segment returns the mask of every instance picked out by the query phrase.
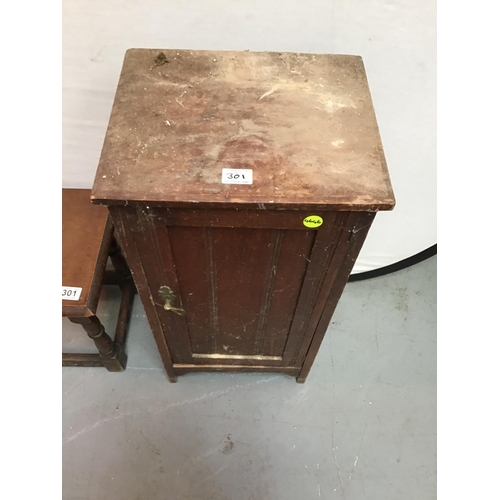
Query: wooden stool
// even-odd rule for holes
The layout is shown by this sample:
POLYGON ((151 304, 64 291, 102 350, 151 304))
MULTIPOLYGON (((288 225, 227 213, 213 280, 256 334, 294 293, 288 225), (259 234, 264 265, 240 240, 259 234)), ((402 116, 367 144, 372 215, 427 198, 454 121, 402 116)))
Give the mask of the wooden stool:
POLYGON ((74 323, 80 324, 94 342, 100 354, 62 354, 62 366, 106 367, 108 371, 125 371, 127 359, 125 347, 131 308, 136 290, 127 264, 113 235, 113 226, 108 214, 108 210, 103 207, 92 205, 90 201, 90 190, 78 189, 62 189, 62 272, 63 288, 62 315, 74 323), (97 307, 102 285, 120 285, 122 294, 114 340, 107 333, 96 315, 97 307), (105 271, 108 256, 110 257, 115 271, 105 271))

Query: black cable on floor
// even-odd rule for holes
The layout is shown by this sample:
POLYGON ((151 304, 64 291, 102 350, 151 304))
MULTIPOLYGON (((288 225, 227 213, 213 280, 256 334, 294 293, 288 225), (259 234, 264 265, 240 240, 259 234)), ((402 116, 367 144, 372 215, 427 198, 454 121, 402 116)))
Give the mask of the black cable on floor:
POLYGON ((375 270, 360 273, 352 274, 349 278, 348 282, 354 282, 373 278, 381 276, 404 269, 423 261, 437 254, 437 244, 436 244, 412 256, 390 265, 379 268, 375 270))

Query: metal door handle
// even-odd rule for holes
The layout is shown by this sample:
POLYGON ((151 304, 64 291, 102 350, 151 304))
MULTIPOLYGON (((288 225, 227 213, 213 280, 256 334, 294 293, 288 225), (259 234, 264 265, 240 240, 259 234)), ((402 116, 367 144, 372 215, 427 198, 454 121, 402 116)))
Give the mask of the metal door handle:
POLYGON ((173 304, 176 298, 176 296, 173 292, 168 286, 164 285, 165 286, 161 286, 158 292, 159 297, 163 304, 162 306, 164 310, 171 311, 182 316, 186 314, 185 310, 181 308, 174 307, 173 304))

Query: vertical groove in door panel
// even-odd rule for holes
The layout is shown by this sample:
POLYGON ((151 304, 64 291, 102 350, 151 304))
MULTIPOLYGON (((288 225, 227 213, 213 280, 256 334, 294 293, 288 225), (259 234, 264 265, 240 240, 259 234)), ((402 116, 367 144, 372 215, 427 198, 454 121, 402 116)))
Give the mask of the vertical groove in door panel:
MULTIPOLYGON (((171 288, 176 297, 173 304, 176 307, 185 308, 180 292, 180 288, 176 266, 176 262, 171 249, 169 229, 161 221, 154 217, 149 217, 151 241, 156 253, 159 257, 163 269, 157 273, 156 279, 161 278, 160 286, 166 285, 171 288)), ((190 340, 187 334, 188 328, 185 316, 178 315, 172 311, 165 310, 160 303, 159 310, 159 316, 166 329, 170 331, 174 341, 180 348, 179 356, 183 360, 188 360, 192 361, 190 340)), ((155 293, 156 289, 151 290, 155 293)))
MULTIPOLYGON (((317 286, 313 293, 310 307, 302 328, 301 341, 295 348, 292 358, 293 362, 297 362, 301 350, 305 344, 309 345, 308 337, 312 337, 318 321, 327 299, 327 293, 333 283, 328 283, 330 276, 328 271, 332 269, 332 263, 338 255, 341 261, 344 257, 344 252, 339 250, 342 245, 348 240, 352 224, 355 219, 352 212, 342 212, 337 215, 335 223, 335 231, 331 242, 329 246, 328 257, 324 262, 321 274, 322 278, 318 282, 317 286)), ((335 265, 333 271, 335 274, 335 265)))
POLYGON ((274 294, 277 271, 284 233, 284 229, 278 229, 273 232, 275 233, 274 240, 272 244, 272 256, 269 269, 267 275, 263 288, 264 290, 262 296, 261 311, 257 327, 254 355, 262 355, 265 334, 267 333, 267 336, 272 336, 274 332, 267 332, 266 329, 269 316, 269 312, 271 308, 271 299, 274 294))
POLYGON ((328 298, 318 320, 313 323, 312 328, 308 328, 308 332, 303 341, 297 356, 298 360, 302 366, 300 381, 304 381, 310 369, 329 324, 343 290, 348 280, 351 271, 358 256, 369 229, 375 217, 375 213, 362 213, 351 212, 350 220, 344 227, 344 234, 331 263, 322 291, 328 298))
POLYGON ((341 233, 341 229, 345 224, 350 212, 337 212, 330 215, 330 220, 325 220, 323 224, 318 230, 315 242, 311 252, 310 261, 304 281, 304 285, 301 290, 299 299, 283 357, 283 367, 291 364, 295 358, 310 318, 313 311, 316 306, 316 300, 320 292, 324 277, 334 253, 341 233))
POLYGON ((202 355, 231 355, 248 356, 247 363, 254 363, 252 356, 268 356, 264 363, 277 364, 271 357, 281 357, 283 352, 316 234, 314 230, 307 231, 274 229, 257 230, 249 228, 202 228, 190 226, 167 226, 182 302, 185 307, 188 332, 194 363, 203 362, 202 355))
POLYGON ((158 291, 162 285, 168 285, 177 293, 178 286, 172 258, 169 252, 169 245, 162 240, 162 233, 153 227, 155 223, 154 219, 149 218, 145 210, 138 208, 133 212, 126 212, 127 220, 137 248, 143 262, 147 262, 148 266, 143 266, 148 285, 150 298, 155 307, 163 330, 166 334, 171 349, 172 361, 177 362, 188 362, 191 358, 189 345, 186 341, 186 324, 183 317, 170 314, 165 310, 159 302, 158 291), (155 237, 151 236, 156 232, 155 237))
POLYGON ((206 250, 204 229, 195 227, 183 227, 167 226, 172 253, 176 268, 181 300, 186 313, 186 320, 190 345, 193 353, 211 353, 213 348, 212 324, 209 307, 211 302, 208 269, 206 258, 206 250))
POLYGON ((218 294, 217 285, 217 270, 214 258, 214 239, 213 228, 206 227, 204 230, 205 250, 206 254, 208 282, 210 291, 209 294, 210 306, 209 308, 210 320, 212 327, 212 344, 209 353, 218 353, 219 321, 218 294))
MULTIPOLYGON (((148 227, 149 236, 152 242, 152 249, 154 254, 158 272, 159 281, 164 284, 168 284, 172 280, 167 277, 167 272, 164 265, 163 258, 162 258, 160 245, 158 240, 158 236, 155 224, 148 220, 147 229, 148 227)), ((169 285, 172 286, 172 283, 169 285)))
POLYGON ((111 206, 109 210, 112 218, 119 244, 124 253, 131 271, 137 290, 144 307, 145 312, 156 342, 162 360, 167 373, 171 381, 176 381, 176 376, 174 371, 170 349, 157 313, 156 307, 149 292, 149 288, 146 274, 143 263, 141 259, 141 253, 138 247, 127 216, 130 210, 124 207, 115 207, 111 206))
POLYGON ((216 282, 219 314, 219 331, 217 349, 217 354, 254 356, 256 351, 259 320, 266 313, 262 306, 265 287, 271 266, 276 229, 224 228, 218 227, 213 229, 214 239, 214 256, 217 272, 217 278, 216 282))
POLYGON ((263 356, 282 356, 291 326, 294 313, 296 308, 310 258, 311 250, 313 246, 317 232, 313 230, 308 231, 290 230, 285 230, 281 245, 279 259, 272 294, 270 298, 268 319, 266 325, 266 329, 262 351, 263 356))
POLYGON ((186 309, 186 316, 180 317, 171 312, 159 310, 160 319, 176 358, 183 364, 189 358, 191 363, 256 364, 288 366, 297 358, 302 341, 312 327, 312 319, 316 318, 324 278, 346 224, 346 213, 325 214, 324 227, 314 230, 268 228, 167 226, 161 218, 156 219, 155 228, 145 226, 152 221, 143 213, 138 236, 147 240, 149 246, 145 251, 151 264, 150 281, 158 285, 160 280, 171 281, 178 297, 174 305, 186 309), (162 266, 168 273, 162 277, 162 266))

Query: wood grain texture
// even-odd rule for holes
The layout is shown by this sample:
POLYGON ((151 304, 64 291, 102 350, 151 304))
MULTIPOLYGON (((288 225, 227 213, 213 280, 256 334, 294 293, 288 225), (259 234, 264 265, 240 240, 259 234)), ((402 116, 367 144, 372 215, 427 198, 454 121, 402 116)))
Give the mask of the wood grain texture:
POLYGON ((81 287, 82 291, 78 301, 62 300, 62 315, 68 317, 89 317, 94 315, 96 311, 109 249, 113 232, 113 228, 105 207, 96 206, 91 203, 90 196, 90 190, 82 189, 62 189, 62 286, 81 287))
POLYGON ((94 354, 68 353, 62 353, 62 367, 104 367, 101 356, 98 354, 94 354))
POLYGON ((395 203, 362 59, 357 56, 317 54, 130 49, 126 54, 92 193, 93 200, 107 205, 140 202, 152 205, 190 206, 194 203, 215 206, 254 206, 271 204, 276 208, 327 206, 337 210, 390 210, 395 203), (254 182, 250 185, 230 185, 221 183, 222 168, 248 168, 253 170, 254 182), (155 61, 162 53, 168 62, 158 67, 155 61))
POLYGON ((109 211, 111 215, 117 239, 127 261, 138 293, 142 303, 167 375, 171 382, 177 382, 177 376, 174 371, 171 355, 159 320, 154 302, 149 289, 140 255, 137 250, 135 239, 127 218, 127 207, 109 207, 109 211))
POLYGON ((143 262, 148 264, 143 267, 149 293, 149 301, 153 303, 164 335, 168 336, 171 356, 174 363, 187 363, 192 362, 191 353, 191 348, 187 331, 186 317, 165 310, 161 301, 159 291, 161 286, 169 286, 177 298, 173 306, 185 309, 179 291, 179 286, 168 233, 167 227, 150 214, 147 209, 127 210, 127 219, 130 227, 134 228, 134 237, 137 249, 143 262))
POLYGON ((108 205, 169 378, 175 382, 176 374, 192 371, 276 371, 295 375, 298 382, 304 382, 372 220, 378 211, 393 209, 395 202, 362 60, 358 56, 282 53, 130 49, 125 58, 91 196, 94 203, 108 205), (252 168, 254 182, 248 185, 222 184, 222 168, 252 168), (323 223, 312 228, 304 226, 305 217, 321 216, 323 223), (160 301, 159 288, 169 287, 166 306, 160 301))
MULTIPOLYGON (((283 358, 286 341, 302 285, 316 231, 233 227, 229 220, 229 227, 196 227, 190 219, 197 220, 204 212, 194 213, 178 221, 181 226, 165 225, 162 209, 136 210, 139 218, 144 216, 156 228, 157 242, 145 239, 137 223, 129 219, 130 226, 135 227, 135 240, 144 240, 138 248, 142 253, 143 260, 148 262, 147 278, 150 289, 155 290, 162 280, 180 294, 180 302, 187 312, 185 317, 175 318, 171 312, 156 308, 175 363, 236 365, 237 364, 283 366, 283 358), (160 264, 154 264, 156 257, 155 245, 163 256, 159 260, 160 264)), ((280 219, 287 218, 293 228, 296 213, 284 213, 280 219)), ((240 216, 233 210, 236 219, 240 216)))
POLYGON ((135 286, 130 276, 127 280, 121 282, 120 286, 122 294, 115 332, 114 341, 117 351, 125 351, 126 342, 129 330, 129 325, 131 316, 134 297, 136 293, 135 286))
POLYGON ((262 351, 264 355, 279 355, 284 356, 285 347, 290 331, 304 281, 305 275, 311 260, 311 252, 318 232, 314 230, 303 231, 285 230, 283 236, 279 258, 273 271, 276 275, 272 292, 268 306, 268 315, 265 332, 263 336, 263 344, 262 351))
POLYGON ((62 235, 63 245, 63 286, 69 283, 83 285, 79 301, 63 300, 62 308, 63 316, 67 316, 71 322, 81 325, 98 349, 99 355, 62 353, 63 366, 103 366, 113 372, 124 371, 127 364, 126 341, 135 288, 127 264, 113 235, 112 223, 107 210, 92 205, 90 201, 90 190, 62 189, 63 205, 63 231, 62 235), (102 286, 105 282, 120 285, 122 294, 114 338, 110 337, 95 314, 102 286), (106 262, 109 255, 114 267, 114 271, 105 271, 106 262))
POLYGON ((317 325, 313 334, 305 338, 298 355, 302 368, 296 382, 304 383, 308 375, 330 322, 347 281, 376 214, 368 213, 356 214, 354 223, 347 239, 340 243, 345 248, 339 248, 331 264, 325 280, 324 293, 328 294, 325 305, 318 322, 314 322, 312 326, 317 325))
POLYGON ((317 231, 317 235, 309 259, 310 263, 307 269, 296 310, 294 314, 293 321, 287 340, 283 362, 284 366, 296 363, 300 346, 311 327, 311 320, 315 312, 322 309, 321 294, 326 272, 337 247, 338 240, 349 217, 350 212, 333 212, 330 216, 317 231))
POLYGON ((258 347, 258 333, 259 320, 266 315, 266 304, 263 305, 263 296, 267 294, 270 277, 270 267, 273 254, 272 244, 274 235, 272 229, 265 229, 255 230, 247 228, 215 228, 215 260, 217 267, 217 278, 216 283, 218 298, 219 332, 218 353, 225 354, 240 354, 250 356, 263 353, 257 351, 258 347))
POLYGON ((90 316, 92 317, 76 318, 69 318, 71 322, 81 325, 88 335, 93 341, 102 356, 110 356, 114 351, 115 347, 113 341, 107 333, 104 327, 96 316, 90 316))
POLYGON ((264 373, 268 372, 273 373, 280 373, 287 374, 291 376, 296 376, 300 373, 301 367, 276 367, 264 365, 265 366, 235 365, 230 366, 217 364, 205 365, 199 364, 201 365, 174 365, 175 372, 179 375, 192 372, 235 372, 239 373, 243 372, 256 373, 264 373))
MULTIPOLYGON (((266 339, 273 339, 278 331, 267 329, 269 320, 271 307, 275 293, 276 287, 275 285, 278 266, 281 254, 283 240, 285 233, 283 229, 275 229, 272 236, 273 242, 268 245, 271 250, 271 257, 264 278, 262 285, 262 290, 260 294, 261 298, 261 303, 259 307, 258 322, 256 326, 256 331, 254 345, 254 355, 265 356, 263 353, 264 342, 266 339)), ((277 360, 282 361, 281 353, 278 353, 277 360)))
MULTIPOLYGON (((166 367, 172 374, 193 371, 195 366, 217 370, 228 369, 290 372, 290 367, 301 383, 305 379, 345 284, 355 259, 375 214, 370 212, 323 212, 324 222, 320 228, 313 230, 295 230, 295 212, 282 212, 279 226, 290 224, 293 229, 233 226, 228 220, 229 227, 199 227, 190 221, 203 217, 203 211, 190 213, 175 221, 178 225, 166 224, 163 209, 149 209, 145 207, 110 207, 113 219, 117 218, 117 233, 126 236, 129 240, 124 247, 134 278, 140 276, 137 285, 146 310, 154 311, 152 328, 161 348, 169 350, 166 367), (186 309, 185 317, 164 309, 155 297, 156 290, 167 284, 177 296, 176 306, 186 309), (299 377, 298 366, 303 370, 299 377)), ((231 211, 235 218, 241 221, 237 212, 231 211)))
POLYGON ((151 208, 148 213, 155 215, 167 225, 172 226, 213 227, 240 228, 285 229, 294 229, 302 231, 310 230, 303 223, 304 219, 311 215, 315 215, 323 217, 330 212, 305 210, 289 211, 280 211, 267 208, 263 203, 259 209, 234 209, 229 210, 199 209, 151 208))
MULTIPOLYGON (((95 315, 90 317, 83 317, 69 318, 71 322, 81 325, 88 335, 93 341, 99 352, 102 365, 112 372, 120 372, 125 370, 127 361, 127 356, 125 352, 123 343, 115 343, 107 333, 100 321, 95 315)), ((75 364, 76 358, 71 358, 66 357, 66 363, 70 358, 75 364)), ((118 327, 121 325, 119 321, 118 327)), ((63 361, 64 363, 64 354, 63 361)))

